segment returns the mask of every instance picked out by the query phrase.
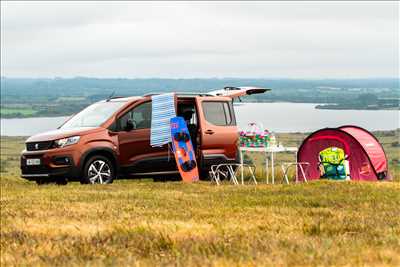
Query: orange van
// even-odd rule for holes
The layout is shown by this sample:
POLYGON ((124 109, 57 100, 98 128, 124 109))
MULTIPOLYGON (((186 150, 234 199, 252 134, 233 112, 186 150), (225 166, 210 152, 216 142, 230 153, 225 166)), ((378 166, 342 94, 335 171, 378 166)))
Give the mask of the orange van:
MULTIPOLYGON (((174 157, 167 145, 160 147, 150 147, 151 107, 151 94, 140 97, 116 97, 94 103, 70 118, 56 130, 39 134, 29 137, 26 141, 26 147, 21 155, 21 176, 26 179, 35 181, 39 184, 50 182, 65 184, 69 181, 79 181, 84 184, 105 183, 112 183, 115 178, 144 177, 152 177, 157 180, 161 177, 175 176, 179 175, 174 157)), ((233 104, 233 99, 248 94, 263 93, 269 89, 250 87, 225 87, 224 89, 211 92, 206 94, 198 93, 175 93, 177 115, 183 117, 187 121, 202 179, 207 178, 208 171, 211 165, 224 162, 236 162, 238 157, 237 148, 238 132, 233 104)))

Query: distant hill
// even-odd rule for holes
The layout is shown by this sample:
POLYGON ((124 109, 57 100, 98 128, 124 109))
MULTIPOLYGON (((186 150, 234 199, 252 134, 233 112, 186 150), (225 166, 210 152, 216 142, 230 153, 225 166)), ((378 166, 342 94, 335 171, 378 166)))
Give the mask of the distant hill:
POLYGON ((1 77, 1 96, 24 97, 36 97, 47 96, 45 97, 74 96, 108 95, 115 90, 117 95, 140 95, 151 92, 188 91, 197 91, 204 92, 229 86, 241 86, 250 85, 271 88, 273 89, 273 94, 282 94, 298 92, 321 89, 327 91, 331 88, 357 89, 372 89, 376 88, 399 89, 399 79, 388 78, 386 79, 348 79, 344 80, 334 79, 307 80, 297 79, 253 79, 231 78, 215 79, 217 78, 205 79, 131 79, 117 78, 107 79, 80 77, 72 78, 54 78, 50 79, 14 78, 1 77))
POLYGON ((263 94, 244 97, 242 101, 255 102, 282 102, 327 103, 330 105, 322 105, 318 108, 339 109, 397 109, 400 92, 398 79, 389 78, 385 79, 322 79, 316 80, 294 79, 257 79, 227 78, 219 79, 215 78, 205 79, 128 79, 120 78, 106 79, 82 77, 70 78, 43 78, 39 79, 27 78, 13 78, 1 77, 1 118, 7 118, 41 116, 50 116, 69 115, 77 112, 91 103, 106 98, 115 90, 115 96, 125 96, 142 95, 154 92, 168 92, 175 91, 206 92, 228 86, 255 86, 271 88, 270 92, 263 94))

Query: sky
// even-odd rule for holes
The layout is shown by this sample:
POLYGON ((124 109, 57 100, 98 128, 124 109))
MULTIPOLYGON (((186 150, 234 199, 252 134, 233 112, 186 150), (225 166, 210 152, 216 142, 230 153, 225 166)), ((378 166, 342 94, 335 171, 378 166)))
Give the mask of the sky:
POLYGON ((13 2, 1 1, 1 75, 8 77, 73 77, 77 76, 135 78, 212 78, 234 77, 251 78, 360 78, 399 77, 399 2, 175 2, 60 2, 13 2))

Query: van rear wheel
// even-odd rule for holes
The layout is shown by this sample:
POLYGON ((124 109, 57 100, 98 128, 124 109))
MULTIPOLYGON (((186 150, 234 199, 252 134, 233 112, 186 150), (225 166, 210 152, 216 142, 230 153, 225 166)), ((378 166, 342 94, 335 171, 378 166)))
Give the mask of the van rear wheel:
POLYGON ((115 168, 112 162, 106 157, 100 155, 96 155, 89 158, 84 166, 83 175, 81 179, 81 184, 108 184, 112 183, 115 177, 115 168))
POLYGON ((55 181, 56 184, 59 185, 66 185, 68 184, 68 180, 66 178, 60 177, 61 178, 57 178, 55 181))
POLYGON ((49 184, 53 181, 49 181, 47 177, 43 177, 43 178, 40 177, 35 180, 37 184, 38 185, 42 185, 49 184))

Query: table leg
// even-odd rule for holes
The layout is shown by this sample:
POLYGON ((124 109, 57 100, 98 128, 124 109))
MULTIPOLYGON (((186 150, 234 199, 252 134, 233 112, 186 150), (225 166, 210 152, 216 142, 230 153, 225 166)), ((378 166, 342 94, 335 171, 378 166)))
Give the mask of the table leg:
POLYGON ((272 179, 272 183, 273 185, 275 180, 274 173, 275 175, 274 170, 274 152, 271 152, 271 165, 272 179))
POLYGON ((240 149, 239 148, 240 154, 240 160, 241 176, 241 180, 243 185, 244 176, 244 172, 243 168, 244 170, 243 161, 244 161, 243 158, 243 151, 240 149))
POLYGON ((298 163, 297 156, 297 152, 295 152, 295 161, 296 165, 294 166, 296 166, 295 173, 295 180, 297 184, 298 182, 298 163))
POLYGON ((241 184, 244 185, 244 180, 243 173, 244 165, 242 165, 242 171, 241 180, 241 184))
POLYGON ((265 165, 266 179, 266 183, 269 184, 269 164, 268 155, 266 152, 265 159, 265 165))

